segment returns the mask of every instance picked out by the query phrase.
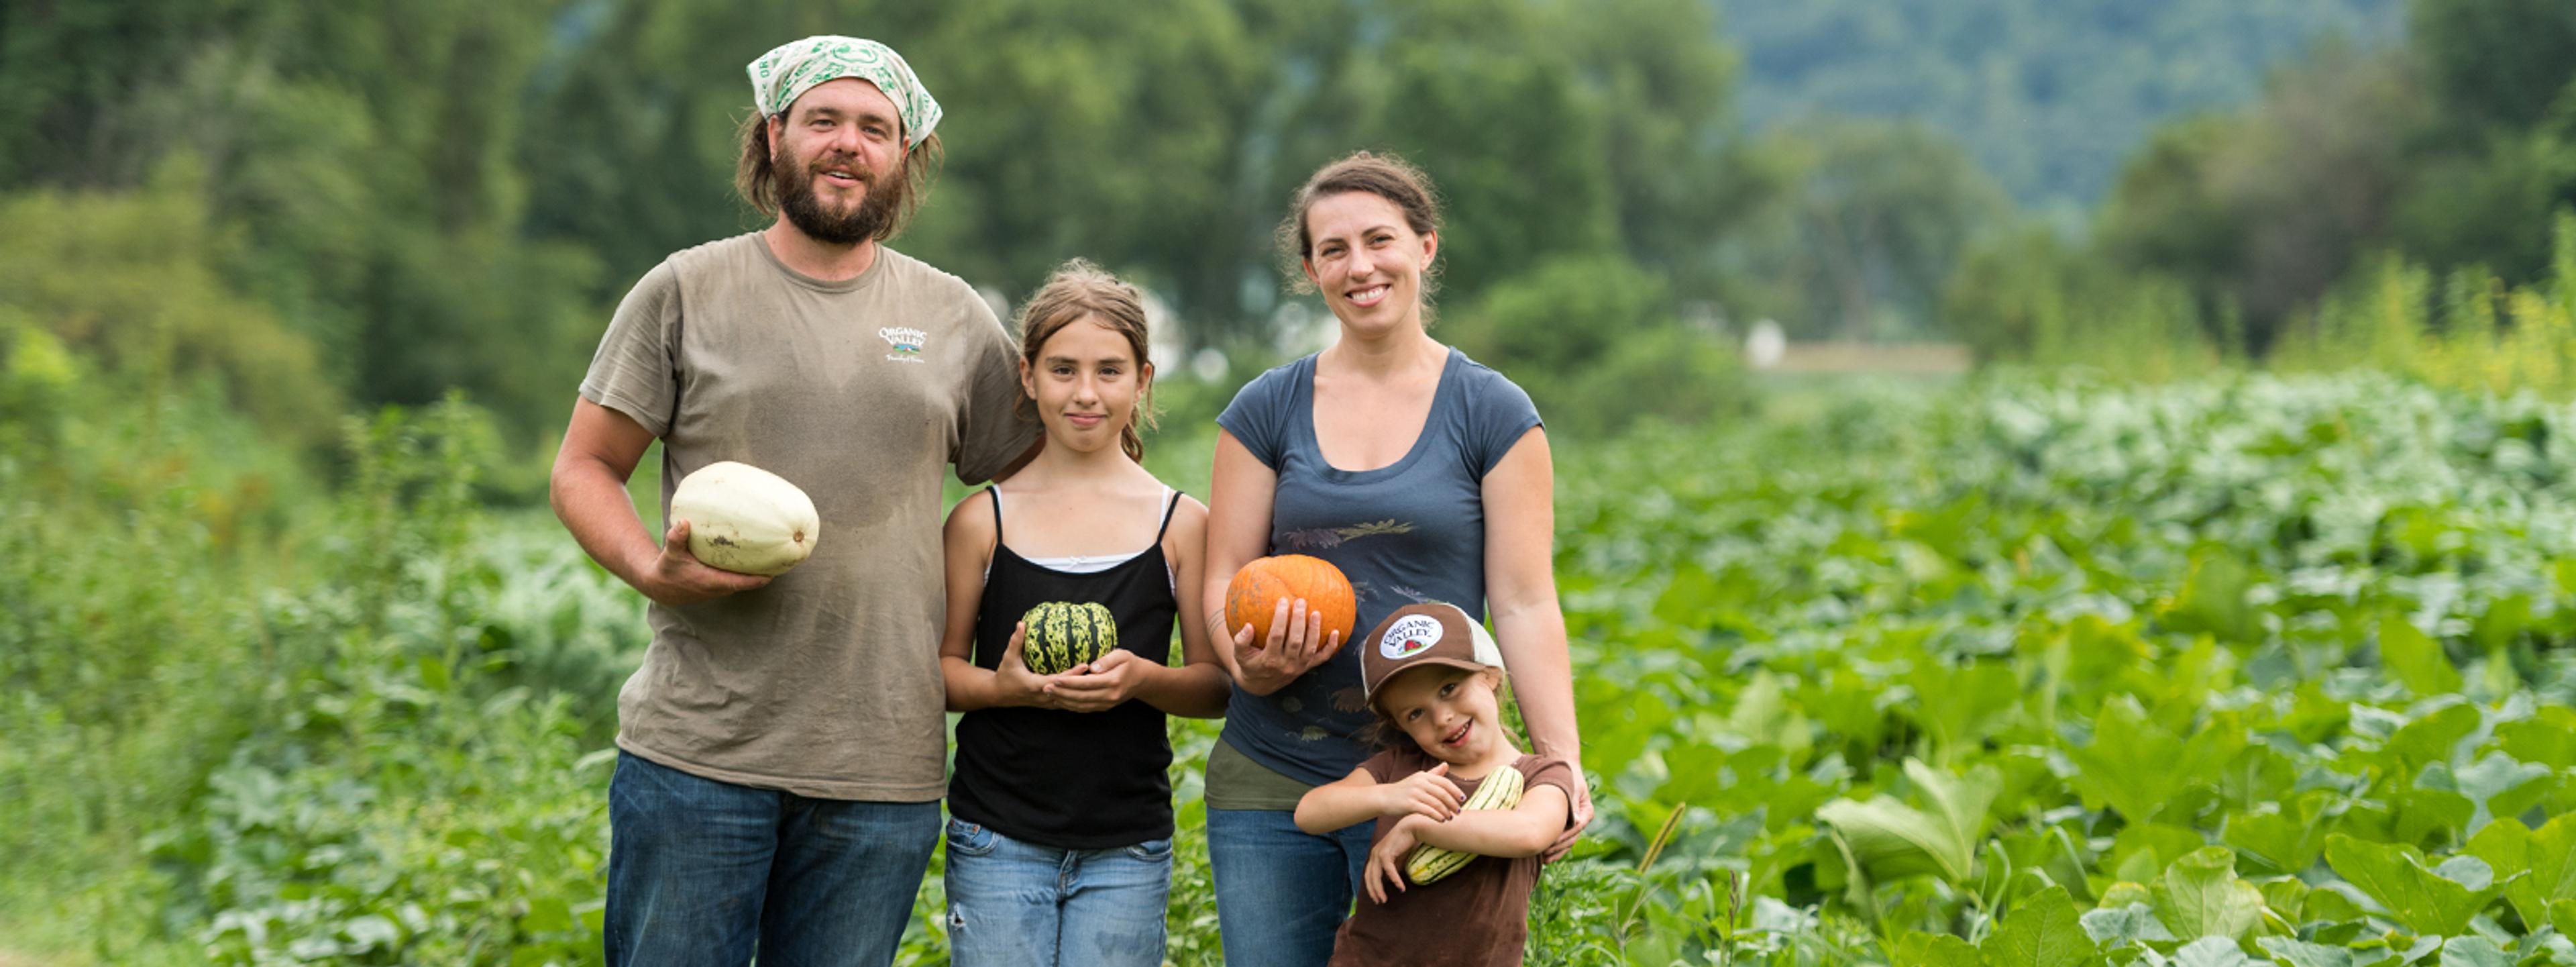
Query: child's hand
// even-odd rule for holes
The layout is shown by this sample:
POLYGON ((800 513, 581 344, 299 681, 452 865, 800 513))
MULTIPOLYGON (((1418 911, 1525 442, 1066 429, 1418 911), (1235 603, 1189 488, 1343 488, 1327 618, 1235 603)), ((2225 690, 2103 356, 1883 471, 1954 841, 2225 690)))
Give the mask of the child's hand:
POLYGON ((1115 707, 1129 700, 1147 676, 1150 664, 1132 652, 1122 649, 1113 649, 1096 661, 1070 669, 1066 674, 1049 678, 1047 688, 1062 708, 1079 712, 1097 712, 1115 707))
POLYGON ((1372 901, 1384 906, 1388 898, 1387 885, 1400 894, 1406 889, 1403 870, 1406 857, 1420 842, 1412 830, 1412 824, 1423 821, 1408 817, 1396 823, 1387 836, 1374 845, 1367 860, 1363 884, 1372 901))
POLYGON ((1024 658, 1023 650, 1026 628, 1023 622, 1016 625, 994 672, 996 685, 1002 705, 1053 708, 1065 707, 1059 698, 1049 687, 1070 675, 1043 676, 1031 671, 1024 658))
POLYGON ((1429 770, 1415 773, 1397 782, 1382 784, 1376 788, 1380 797, 1379 813, 1386 816, 1421 815, 1433 821, 1445 821, 1457 815, 1466 798, 1462 790, 1446 776, 1448 764, 1443 762, 1429 770))

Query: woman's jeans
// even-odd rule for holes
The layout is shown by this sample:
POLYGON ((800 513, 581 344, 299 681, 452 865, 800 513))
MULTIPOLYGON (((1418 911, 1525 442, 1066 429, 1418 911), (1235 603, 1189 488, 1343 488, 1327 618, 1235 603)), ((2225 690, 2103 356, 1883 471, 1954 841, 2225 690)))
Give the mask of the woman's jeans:
POLYGON ((947 825, 945 881, 952 963, 957 967, 1155 967, 1164 961, 1167 906, 1173 846, 1168 838, 1112 849, 1066 850, 1011 839, 981 825, 952 819, 947 825))
POLYGON ((1334 938, 1359 892, 1373 825, 1365 821, 1326 836, 1309 835, 1296 827, 1292 811, 1208 809, 1206 825, 1225 961, 1228 967, 1320 967, 1330 959, 1334 938))
POLYGON ((817 799, 707 779, 621 752, 610 788, 611 846, 604 933, 609 965, 745 965, 757 954, 761 967, 891 964, 939 834, 940 804, 859 802, 817 799))

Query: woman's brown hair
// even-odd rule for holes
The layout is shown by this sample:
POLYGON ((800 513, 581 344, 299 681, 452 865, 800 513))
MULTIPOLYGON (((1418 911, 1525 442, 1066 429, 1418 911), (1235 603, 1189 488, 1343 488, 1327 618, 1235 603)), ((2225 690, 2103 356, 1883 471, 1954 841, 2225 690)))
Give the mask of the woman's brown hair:
MULTIPOLYGON (((1283 270, 1299 293, 1314 289, 1303 268, 1312 251, 1312 241, 1307 220, 1311 208, 1322 199, 1343 193, 1364 192, 1384 198, 1402 213, 1408 226, 1415 234, 1428 236, 1441 230, 1440 202, 1429 178, 1416 167, 1397 156, 1374 154, 1363 149, 1320 168, 1292 197, 1289 214, 1273 232, 1283 270)), ((1437 263, 1424 270, 1423 295, 1426 301, 1437 291, 1437 263)))
POLYGON ((1045 342, 1066 326, 1088 317, 1126 338, 1135 357, 1141 395, 1130 419, 1120 430, 1120 448, 1132 459, 1141 462, 1144 450, 1138 426, 1153 427, 1148 323, 1142 294, 1133 286, 1084 259, 1076 258, 1061 265, 1018 312, 1015 321, 1021 336, 1021 357, 1025 366, 1034 370, 1045 342))
MULTIPOLYGON (((779 179, 772 156, 766 116, 754 110, 740 125, 739 133, 743 146, 734 181, 740 197, 764 218, 777 218, 780 208, 779 179)), ((932 186, 945 155, 938 134, 932 133, 906 151, 899 174, 886 188, 896 193, 892 214, 876 241, 894 238, 907 226, 932 186)))

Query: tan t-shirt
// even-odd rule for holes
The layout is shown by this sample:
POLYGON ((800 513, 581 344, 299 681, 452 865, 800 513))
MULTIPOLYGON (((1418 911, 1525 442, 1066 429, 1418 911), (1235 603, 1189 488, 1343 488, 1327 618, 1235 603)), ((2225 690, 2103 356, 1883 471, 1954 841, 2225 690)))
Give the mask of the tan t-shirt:
POLYGON ((580 390, 583 397, 634 419, 664 441, 663 507, 684 475, 713 462, 732 459, 777 473, 811 495, 821 523, 813 556, 761 589, 682 607, 650 606, 653 642, 619 695, 619 747, 652 761, 712 779, 821 798, 927 802, 945 791, 944 688, 936 653, 944 622, 941 528, 942 473, 949 463, 969 483, 985 480, 1026 449, 1039 432, 1034 419, 1014 414, 1019 391, 1014 344, 988 306, 961 280, 882 246, 870 270, 851 280, 827 283, 788 270, 755 232, 678 252, 645 275, 617 309, 580 390))

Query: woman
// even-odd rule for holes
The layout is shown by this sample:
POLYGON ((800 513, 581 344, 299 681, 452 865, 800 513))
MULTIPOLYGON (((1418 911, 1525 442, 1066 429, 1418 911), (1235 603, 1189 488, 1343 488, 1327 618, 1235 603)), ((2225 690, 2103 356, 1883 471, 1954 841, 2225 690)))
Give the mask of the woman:
MULTIPOLYGON (((1330 560, 1351 578, 1359 600, 1356 628, 1367 629, 1404 604, 1441 600, 1490 618, 1538 753, 1564 758, 1582 774, 1564 627, 1552 577, 1552 466, 1544 430, 1527 394, 1502 376, 1429 337, 1424 322, 1439 243, 1438 209, 1426 177, 1402 160, 1360 152, 1322 168, 1300 189, 1278 233, 1282 251, 1340 322, 1340 340, 1329 349, 1267 372, 1246 386, 1222 415, 1211 485, 1205 601, 1221 659, 1234 682, 1226 726, 1206 768, 1207 827, 1226 959, 1231 965, 1322 965, 1359 884, 1370 840, 1367 823, 1321 837, 1298 831, 1292 813, 1305 790, 1344 777, 1370 753, 1360 734, 1372 721, 1360 688, 1358 653, 1321 632, 1321 618, 1295 602, 1265 640, 1223 624, 1224 587, 1238 567, 1266 553, 1304 553, 1330 560)), ((1561 853, 1592 814, 1586 794, 1551 855, 1561 853)))

